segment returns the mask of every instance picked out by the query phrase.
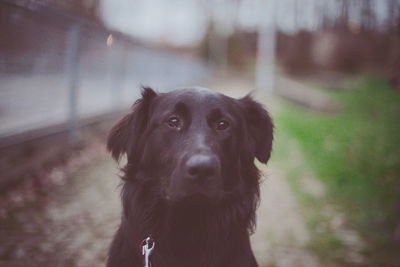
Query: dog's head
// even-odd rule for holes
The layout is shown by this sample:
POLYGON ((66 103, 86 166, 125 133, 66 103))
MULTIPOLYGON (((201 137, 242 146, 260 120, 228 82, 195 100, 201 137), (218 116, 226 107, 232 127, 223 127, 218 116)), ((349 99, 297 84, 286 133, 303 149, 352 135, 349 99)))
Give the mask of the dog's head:
POLYGON ((270 157, 273 135, 273 126, 270 118, 266 110, 249 96, 239 99, 234 99, 204 88, 191 88, 158 94, 149 88, 144 88, 140 99, 134 104, 132 111, 116 124, 111 131, 107 146, 115 159, 119 159, 123 154, 127 154, 126 179, 137 179, 145 183, 155 183, 159 189, 159 195, 167 201, 174 202, 182 200, 196 199, 216 201, 231 193, 245 190, 250 187, 258 186, 258 172, 253 162, 256 157, 261 163, 267 163, 270 157))

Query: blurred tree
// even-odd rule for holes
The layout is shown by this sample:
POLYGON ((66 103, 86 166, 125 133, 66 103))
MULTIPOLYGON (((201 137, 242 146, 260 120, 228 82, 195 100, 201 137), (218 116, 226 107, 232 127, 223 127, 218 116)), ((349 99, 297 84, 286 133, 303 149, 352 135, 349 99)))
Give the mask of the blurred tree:
POLYGON ((299 14, 300 16, 300 11, 299 0, 294 0, 293 6, 294 22, 295 25, 299 25, 300 21, 299 14))
POLYGON ((349 16, 349 9, 350 1, 348 0, 337 0, 338 4, 340 7, 340 13, 338 17, 338 22, 341 27, 348 28, 349 16))
POLYGON ((61 9, 68 11, 77 15, 97 22, 101 22, 100 15, 100 0, 15 0, 14 2, 18 5, 29 8, 35 7, 39 7, 43 6, 61 9))
POLYGON ((361 3, 361 26, 362 30, 366 31, 370 30, 375 29, 376 25, 376 16, 374 10, 372 6, 372 0, 362 0, 361 3))
POLYGON ((386 25, 387 29, 391 30, 392 29, 399 28, 400 24, 400 1, 398 0, 388 0, 387 13, 388 11, 386 25))
POLYGON ((226 69, 232 60, 228 56, 233 54, 228 50, 236 45, 232 46, 229 42, 234 40, 235 42, 239 39, 233 38, 229 38, 238 30, 238 17, 241 0, 225 0, 221 1, 215 0, 198 0, 204 11, 204 13, 207 19, 207 32, 204 38, 203 45, 203 54, 208 57, 209 61, 217 65, 222 69, 226 69))
POLYGON ((322 0, 318 2, 315 3, 318 5, 318 13, 320 14, 319 23, 320 27, 322 30, 327 29, 331 26, 331 20, 329 16, 329 14, 328 3, 325 1, 327 0, 322 0))

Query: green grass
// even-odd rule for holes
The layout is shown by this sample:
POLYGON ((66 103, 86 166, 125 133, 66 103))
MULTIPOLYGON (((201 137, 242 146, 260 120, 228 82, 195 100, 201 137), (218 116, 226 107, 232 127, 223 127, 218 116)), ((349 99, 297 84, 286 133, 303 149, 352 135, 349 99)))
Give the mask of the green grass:
MULTIPOLYGON (((393 244, 393 234, 399 214, 396 214, 396 202, 399 198, 400 174, 400 92, 393 89, 381 79, 375 77, 362 79, 352 90, 331 92, 332 97, 342 104, 343 110, 336 113, 322 113, 314 112, 292 104, 287 104, 275 117, 278 126, 297 141, 309 164, 319 179, 326 185, 328 193, 328 201, 339 205, 349 216, 352 228, 358 229, 362 235, 369 243, 369 249, 364 253, 372 258, 378 254, 378 262, 389 260, 396 249, 393 244)), ((337 242, 333 238, 331 243, 337 242)))
POLYGON ((336 235, 335 231, 331 226, 330 222, 332 215, 326 213, 326 207, 333 205, 324 197, 316 196, 309 193, 301 182, 302 180, 310 175, 309 166, 301 160, 299 162, 297 157, 302 155, 293 154, 293 150, 297 149, 296 145, 283 129, 280 118, 274 116, 274 121, 276 126, 274 144, 274 151, 272 159, 279 167, 285 169, 287 181, 292 191, 295 195, 300 204, 300 211, 305 220, 307 228, 310 234, 310 239, 306 247, 320 258, 320 263, 328 267, 347 266, 343 260, 345 253, 345 248, 341 241, 336 235))

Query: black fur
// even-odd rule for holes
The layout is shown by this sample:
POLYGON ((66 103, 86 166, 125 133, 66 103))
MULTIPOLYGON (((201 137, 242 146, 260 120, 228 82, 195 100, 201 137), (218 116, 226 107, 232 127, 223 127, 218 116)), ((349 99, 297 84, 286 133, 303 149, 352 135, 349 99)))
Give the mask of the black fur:
POLYGON ((273 126, 267 111, 249 96, 237 100, 202 88, 190 88, 157 95, 151 88, 144 88, 141 99, 134 104, 132 111, 113 127, 110 133, 107 146, 113 157, 118 160, 122 155, 127 154, 127 163, 124 169, 122 196, 123 211, 120 227, 115 236, 109 252, 107 267, 136 267, 143 266, 140 244, 143 239, 150 235, 154 238, 156 244, 152 260, 153 267, 251 267, 257 266, 249 241, 249 234, 254 230, 256 210, 259 198, 259 172, 254 163, 254 157, 263 163, 267 163, 271 152, 273 135, 273 126))

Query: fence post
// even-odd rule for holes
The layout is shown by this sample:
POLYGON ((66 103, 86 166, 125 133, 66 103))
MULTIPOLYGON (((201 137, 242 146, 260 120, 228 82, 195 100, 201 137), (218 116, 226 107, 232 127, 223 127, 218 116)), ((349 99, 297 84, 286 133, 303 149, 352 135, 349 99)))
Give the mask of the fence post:
POLYGON ((66 70, 68 77, 68 131, 68 141, 71 146, 77 144, 79 136, 78 133, 78 91, 79 79, 78 75, 79 71, 79 55, 80 33, 81 29, 79 24, 73 24, 69 29, 67 34, 66 43, 66 55, 65 53, 66 70))
POLYGON ((116 71, 114 75, 114 80, 115 78, 114 85, 114 105, 117 109, 121 109, 121 106, 125 103, 122 103, 126 79, 127 50, 126 43, 125 45, 126 40, 120 40, 121 44, 119 47, 118 51, 119 57, 117 62, 116 60, 116 65, 115 69, 116 71))
POLYGON ((261 89, 269 92, 273 92, 275 85, 274 81, 275 71, 275 44, 276 40, 275 23, 274 12, 275 10, 274 1, 270 0, 265 0, 260 2, 259 7, 259 17, 257 49, 256 68, 256 85, 257 89, 261 89))
POLYGON ((111 98, 112 104, 111 102, 112 109, 120 109, 123 105, 123 94, 125 83, 126 61, 126 49, 125 40, 121 39, 114 39, 113 46, 109 45, 109 56, 108 60, 109 66, 109 77, 111 94, 111 98))

